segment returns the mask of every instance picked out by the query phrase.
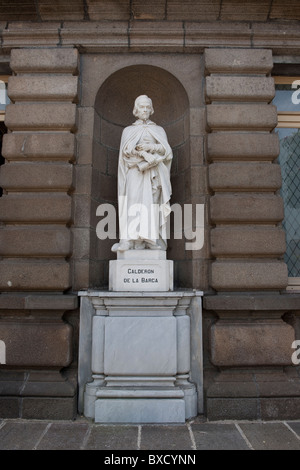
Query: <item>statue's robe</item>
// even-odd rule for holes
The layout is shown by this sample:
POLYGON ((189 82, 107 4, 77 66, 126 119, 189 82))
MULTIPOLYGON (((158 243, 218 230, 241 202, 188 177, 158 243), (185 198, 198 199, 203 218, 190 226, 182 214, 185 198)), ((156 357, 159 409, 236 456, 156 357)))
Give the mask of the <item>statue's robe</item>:
POLYGON ((167 218, 170 213, 170 202, 171 194, 170 171, 173 154, 164 129, 151 121, 138 120, 133 124, 125 128, 122 134, 120 146, 118 170, 118 199, 119 221, 120 240, 138 240, 163 244, 162 248, 166 248, 166 240, 167 236, 166 229, 167 218), (139 171, 143 158, 135 154, 135 147, 142 142, 160 144, 160 152, 153 154, 158 164, 143 171, 139 171))

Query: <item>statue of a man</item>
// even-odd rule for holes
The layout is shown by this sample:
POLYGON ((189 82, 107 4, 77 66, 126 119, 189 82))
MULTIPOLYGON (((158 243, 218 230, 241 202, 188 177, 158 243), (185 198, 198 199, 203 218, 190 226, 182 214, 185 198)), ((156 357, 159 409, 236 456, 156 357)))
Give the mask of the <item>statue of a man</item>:
POLYGON ((148 119, 154 112, 151 99, 144 94, 136 98, 133 111, 133 115, 138 118, 134 123, 123 130, 120 146, 118 170, 118 198, 119 220, 120 242, 113 245, 112 251, 125 251, 131 249, 166 249, 166 228, 167 218, 170 213, 170 200, 171 194, 170 171, 173 154, 164 129, 148 119))

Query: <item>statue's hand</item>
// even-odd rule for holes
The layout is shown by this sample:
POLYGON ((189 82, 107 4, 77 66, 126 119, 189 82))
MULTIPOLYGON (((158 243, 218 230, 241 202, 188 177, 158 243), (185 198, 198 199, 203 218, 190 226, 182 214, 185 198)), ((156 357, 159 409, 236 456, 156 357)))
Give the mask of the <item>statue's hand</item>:
POLYGON ((154 150, 154 149, 153 145, 149 144, 141 143, 143 144, 138 144, 136 147, 137 150, 139 151, 143 151, 150 152, 154 150))
POLYGON ((144 160, 150 164, 153 164, 155 161, 155 157, 150 153, 146 152, 142 151, 144 152, 141 152, 141 156, 145 159, 144 160))

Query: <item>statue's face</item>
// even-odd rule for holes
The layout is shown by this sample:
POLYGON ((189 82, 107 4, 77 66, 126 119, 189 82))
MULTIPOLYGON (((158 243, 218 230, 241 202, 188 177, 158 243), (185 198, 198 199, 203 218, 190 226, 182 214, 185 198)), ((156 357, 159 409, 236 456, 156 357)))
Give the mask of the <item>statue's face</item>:
POLYGON ((142 120, 148 120, 151 114, 151 105, 149 101, 147 100, 141 100, 141 101, 137 103, 137 117, 142 120))

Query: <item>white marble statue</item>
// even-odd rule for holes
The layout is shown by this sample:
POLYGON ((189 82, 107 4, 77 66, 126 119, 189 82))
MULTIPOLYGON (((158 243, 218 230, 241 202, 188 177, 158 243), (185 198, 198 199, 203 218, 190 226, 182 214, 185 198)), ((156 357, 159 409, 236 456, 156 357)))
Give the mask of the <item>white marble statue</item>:
POLYGON ((164 129, 148 119, 154 112, 151 99, 144 94, 135 99, 133 114, 138 120, 123 130, 120 146, 118 170, 118 202, 120 242, 113 245, 112 251, 126 251, 130 249, 166 249, 167 245, 166 223, 170 212, 170 200, 171 194, 170 171, 173 154, 164 129))

